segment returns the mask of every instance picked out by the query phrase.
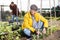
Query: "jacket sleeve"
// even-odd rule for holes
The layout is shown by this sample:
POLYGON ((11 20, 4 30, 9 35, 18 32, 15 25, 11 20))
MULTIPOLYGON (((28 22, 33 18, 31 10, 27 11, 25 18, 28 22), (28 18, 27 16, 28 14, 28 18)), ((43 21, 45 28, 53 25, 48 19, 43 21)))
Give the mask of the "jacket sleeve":
POLYGON ((47 28, 48 28, 48 20, 43 17, 43 16, 39 14, 39 19, 44 23, 44 27, 47 28))
POLYGON ((27 15, 25 15, 24 20, 24 27, 25 27, 32 31, 33 33, 35 30, 32 26, 31 28, 29 24, 28 23, 28 19, 27 15))
POLYGON ((10 4, 9 6, 12 11, 12 8, 10 4))

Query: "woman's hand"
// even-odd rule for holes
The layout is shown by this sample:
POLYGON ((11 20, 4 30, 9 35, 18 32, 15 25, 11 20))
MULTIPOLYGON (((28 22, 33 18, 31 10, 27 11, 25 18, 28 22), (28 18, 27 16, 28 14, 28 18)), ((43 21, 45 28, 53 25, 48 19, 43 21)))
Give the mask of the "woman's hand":
POLYGON ((40 33, 39 29, 36 33, 37 33, 38 36, 40 33))
POLYGON ((34 33, 37 35, 41 34, 40 33, 40 31, 35 31, 34 33))
POLYGON ((44 34, 46 34, 46 28, 44 28, 42 32, 44 34))

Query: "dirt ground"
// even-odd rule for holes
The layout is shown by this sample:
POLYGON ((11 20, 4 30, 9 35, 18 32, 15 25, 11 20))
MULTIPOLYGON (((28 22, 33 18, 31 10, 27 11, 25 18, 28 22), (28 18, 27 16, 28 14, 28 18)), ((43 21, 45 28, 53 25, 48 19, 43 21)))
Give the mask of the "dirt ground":
POLYGON ((59 27, 60 25, 60 20, 54 20, 50 21, 49 19, 49 26, 55 25, 55 26, 59 27))
POLYGON ((45 40, 60 40, 60 30, 58 30, 51 35, 44 39, 45 40))
MULTIPOLYGON (((46 38, 43 40, 60 40, 60 30, 58 30, 55 32, 51 35, 50 35, 46 38)), ((58 21, 53 21, 51 22, 53 23, 49 22, 49 25, 52 25, 50 24, 55 25, 59 28, 60 28, 60 20, 58 21)))

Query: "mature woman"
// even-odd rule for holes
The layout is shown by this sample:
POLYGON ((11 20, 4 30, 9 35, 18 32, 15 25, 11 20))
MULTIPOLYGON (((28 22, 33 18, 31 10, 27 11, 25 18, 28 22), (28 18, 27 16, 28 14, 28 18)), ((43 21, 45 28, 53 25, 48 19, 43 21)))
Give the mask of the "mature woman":
MULTIPOLYGON (((48 26, 48 21, 41 15, 39 15, 41 14, 37 12, 37 8, 38 9, 36 5, 33 4, 32 6, 31 4, 30 11, 26 13, 24 17, 24 21, 22 25, 22 29, 25 34, 29 40, 31 37, 31 33, 34 33, 39 34, 41 32, 37 31, 37 29, 42 29, 43 33, 46 33, 46 29, 48 26)), ((40 30, 40 31, 41 31, 42 30, 40 30)))

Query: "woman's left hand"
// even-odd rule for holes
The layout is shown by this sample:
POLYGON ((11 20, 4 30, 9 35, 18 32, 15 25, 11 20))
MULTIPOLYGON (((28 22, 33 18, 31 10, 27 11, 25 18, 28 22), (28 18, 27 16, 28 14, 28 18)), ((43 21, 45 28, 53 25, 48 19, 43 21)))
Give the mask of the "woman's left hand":
POLYGON ((42 32, 44 34, 46 34, 46 29, 44 28, 42 32))

